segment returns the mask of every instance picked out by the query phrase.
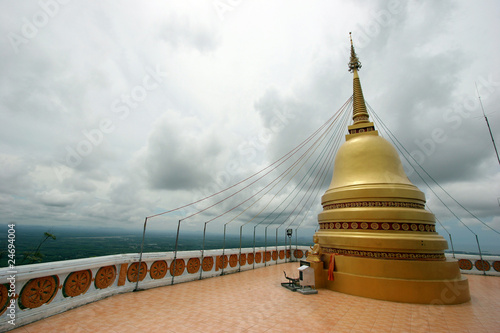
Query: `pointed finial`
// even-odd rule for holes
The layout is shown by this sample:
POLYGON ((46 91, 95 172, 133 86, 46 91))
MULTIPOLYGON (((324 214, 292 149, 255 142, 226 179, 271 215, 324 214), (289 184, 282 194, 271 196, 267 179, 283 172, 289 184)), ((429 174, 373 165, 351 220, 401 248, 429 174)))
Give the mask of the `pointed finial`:
POLYGON ((351 56, 350 61, 348 64, 349 68, 349 72, 353 72, 354 70, 358 70, 362 67, 361 63, 358 58, 355 52, 352 39, 352 35, 351 32, 349 32, 351 45, 351 56))
POLYGON ((369 123, 369 115, 368 115, 363 95, 360 80, 358 75, 358 71, 361 67, 361 63, 358 58, 355 52, 352 40, 351 34, 350 32, 351 50, 351 56, 349 64, 348 62, 349 71, 353 73, 353 117, 354 125, 361 123, 369 123))

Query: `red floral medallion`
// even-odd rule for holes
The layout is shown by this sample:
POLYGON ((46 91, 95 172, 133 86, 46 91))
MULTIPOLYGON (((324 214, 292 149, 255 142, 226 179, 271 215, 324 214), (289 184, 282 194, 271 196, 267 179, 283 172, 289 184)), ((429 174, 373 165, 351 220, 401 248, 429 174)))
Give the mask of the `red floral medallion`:
POLYGON ((183 274, 185 269, 185 263, 183 259, 177 259, 171 264, 170 269, 170 274, 173 276, 179 276, 183 274))
POLYGON ((200 262, 199 258, 190 258, 187 263, 187 270, 189 274, 194 274, 198 272, 200 267, 200 262))
POLYGON ((112 285, 116 278, 116 270, 115 266, 104 266, 106 267, 102 267, 97 271, 94 283, 96 288, 99 289, 104 289, 112 285))
POLYGON ((56 295, 59 282, 58 276, 48 276, 29 280, 28 282, 21 291, 19 305, 21 309, 30 308, 35 308, 39 307, 44 304, 49 303, 54 297, 56 295))
POLYGON ((153 262, 153 263, 150 268, 150 275, 152 279, 160 279, 164 278, 168 270, 168 266, 166 262, 167 261, 161 260, 153 262))
POLYGON ((202 270, 205 271, 211 271, 214 265, 214 261, 213 257, 204 257, 202 263, 202 270))
POLYGON ((66 297, 75 297, 85 293, 88 289, 91 283, 92 278, 92 274, 90 270, 85 270, 81 271, 73 272, 69 274, 64 283, 63 294, 66 297))
MULTIPOLYGON (((139 264, 140 263, 136 262, 132 264, 128 267, 127 274, 127 278, 129 282, 137 282, 138 270, 139 264)), ((141 262, 141 268, 140 270, 139 281, 141 281, 146 277, 147 271, 147 266, 145 262, 141 262)))

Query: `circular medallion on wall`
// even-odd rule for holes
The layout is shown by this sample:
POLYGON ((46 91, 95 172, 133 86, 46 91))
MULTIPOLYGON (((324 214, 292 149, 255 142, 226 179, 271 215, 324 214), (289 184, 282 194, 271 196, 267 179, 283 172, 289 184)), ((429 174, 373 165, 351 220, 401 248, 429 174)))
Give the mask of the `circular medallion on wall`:
POLYGON ((102 267, 97 271, 94 282, 96 289, 104 289, 112 285, 116 278, 116 269, 114 265, 110 266, 108 266, 102 267))
POLYGON ((303 257, 303 251, 299 249, 298 249, 294 251, 294 255, 296 259, 297 258, 299 259, 303 257))
POLYGON ((399 230, 400 228, 400 227, 399 223, 393 223, 392 226, 394 230, 399 230))
POLYGON ((373 222, 370 226, 371 226, 371 229, 376 230, 378 230, 379 226, 378 223, 373 222))
POLYGON ((229 264, 231 268, 232 268, 236 267, 238 262, 238 258, 236 254, 231 254, 229 258, 229 264))
POLYGON ((161 260, 153 262, 150 268, 150 277, 153 279, 162 279, 166 274, 168 270, 168 266, 166 261, 162 260, 161 260))
POLYGON ((477 270, 482 271, 489 271, 491 267, 490 266, 489 262, 485 260, 476 260, 475 262, 475 266, 477 270))
POLYGON ((500 261, 496 261, 493 263, 493 267, 495 271, 500 272, 500 261))
POLYGON ((6 284, 0 284, 0 316, 6 310, 9 302, 10 302, 10 298, 8 295, 9 291, 8 293, 9 288, 7 287, 10 285, 6 284))
POLYGON ((368 223, 364 222, 361 223, 361 228, 364 229, 368 229, 368 223))
POLYGON ((281 260, 285 258, 285 252, 284 250, 280 250, 279 253, 279 257, 281 260))
POLYGON ((217 256, 216 260, 216 264, 219 269, 223 269, 227 268, 228 263, 228 259, 227 255, 222 255, 224 256, 217 256))
POLYGON ((58 277, 54 275, 45 277, 37 278, 30 280, 25 284, 21 291, 18 303, 21 309, 29 308, 33 309, 39 307, 44 304, 51 302, 57 292, 59 281, 58 277))
POLYGON ((190 258, 187 263, 187 271, 189 274, 193 274, 198 272, 200 267, 200 259, 198 258, 190 258))
POLYGON ((79 271, 70 273, 65 280, 63 287, 63 297, 75 297, 85 293, 90 286, 92 279, 92 274, 90 270, 79 271))
MULTIPOLYGON (((137 282, 137 278, 138 272, 139 263, 135 262, 130 265, 127 271, 127 278, 129 282, 137 282)), ((147 266, 145 262, 141 262, 141 266, 140 272, 139 281, 142 281, 145 277, 147 273, 147 266)))
POLYGON ((183 259, 177 259, 171 263, 170 270, 170 274, 173 276, 179 276, 183 274, 185 269, 185 263, 183 259))
POLYGON ((357 229, 358 227, 358 223, 356 222, 352 222, 351 225, 352 230, 353 229, 357 229))
POLYGON ((471 270, 473 266, 470 260, 466 259, 459 259, 458 262, 459 268, 463 270, 471 270))
POLYGON ((214 263, 214 261, 213 257, 204 257, 202 263, 202 270, 205 271, 211 271, 213 267, 214 263))
POLYGON ((402 224, 402 228, 404 231, 408 231, 409 229, 409 225, 407 223, 403 223, 405 224, 402 224))
POLYGON ((240 257, 240 266, 242 266, 246 265, 246 261, 247 259, 246 254, 241 254, 240 257))
POLYGON ((249 253, 247 256, 247 261, 249 265, 252 265, 254 261, 254 255, 253 253, 249 253))
POLYGON ((255 261, 256 263, 260 263, 262 258, 262 254, 259 252, 258 251, 255 255, 255 261))

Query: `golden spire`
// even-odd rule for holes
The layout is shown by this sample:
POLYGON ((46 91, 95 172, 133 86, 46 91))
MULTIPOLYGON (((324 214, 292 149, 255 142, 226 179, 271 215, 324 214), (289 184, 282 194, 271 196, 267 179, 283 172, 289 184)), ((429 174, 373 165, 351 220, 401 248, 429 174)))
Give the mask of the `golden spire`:
POLYGON ((358 70, 362 67, 361 63, 355 52, 350 31, 351 52, 351 56, 350 61, 348 64, 350 72, 353 72, 353 117, 354 125, 360 123, 368 123, 369 121, 368 115, 362 91, 360 81, 358 74, 358 70))

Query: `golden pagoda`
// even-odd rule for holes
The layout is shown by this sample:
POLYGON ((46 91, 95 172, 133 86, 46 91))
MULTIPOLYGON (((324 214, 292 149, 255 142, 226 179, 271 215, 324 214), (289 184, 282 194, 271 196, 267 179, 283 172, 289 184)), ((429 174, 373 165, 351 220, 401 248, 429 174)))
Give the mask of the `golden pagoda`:
POLYGON ((349 294, 390 301, 427 304, 458 304, 470 300, 468 280, 461 275, 457 261, 445 258, 444 250, 448 248, 446 240, 435 231, 435 216, 425 209, 425 195, 409 181, 396 150, 389 142, 380 136, 369 119, 358 74, 361 64, 355 52, 351 37, 351 54, 348 71, 353 72, 353 124, 349 126, 346 141, 338 150, 335 160, 332 181, 322 198, 323 211, 318 215, 319 230, 314 235, 315 246, 308 259, 316 274, 316 286, 349 294))

